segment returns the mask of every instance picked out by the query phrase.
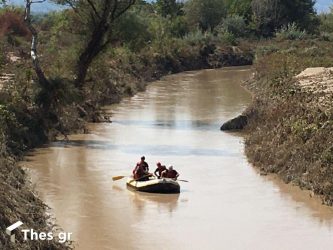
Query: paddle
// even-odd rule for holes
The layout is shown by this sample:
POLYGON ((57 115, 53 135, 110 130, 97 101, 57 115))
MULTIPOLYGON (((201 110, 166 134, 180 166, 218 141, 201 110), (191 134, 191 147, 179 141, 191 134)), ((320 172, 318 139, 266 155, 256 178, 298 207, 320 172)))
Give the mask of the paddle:
POLYGON ((115 181, 120 180, 126 177, 130 177, 128 176, 116 176, 112 177, 112 180, 115 181))
MULTIPOLYGON (((130 177, 128 176, 116 176, 112 177, 112 180, 115 181, 120 180, 126 177, 130 177)), ((129 182, 137 181, 147 177, 151 177, 153 175, 151 174, 144 176, 136 180, 132 180, 129 182)), ((190 181, 179 179, 177 181, 184 182, 188 182, 190 181)))
POLYGON ((181 179, 176 179, 176 180, 173 178, 162 177, 162 179, 170 179, 175 181, 186 182, 188 183, 189 181, 181 179))
MULTIPOLYGON (((129 176, 116 176, 112 177, 112 180, 115 181, 120 180, 126 177, 131 177, 129 176)), ((135 180, 130 181, 132 182, 133 181, 137 181, 143 179, 147 177, 150 177, 154 175, 150 174, 148 175, 147 175, 135 180)))
POLYGON ((190 181, 184 180, 175 180, 178 181, 184 182, 188 182, 190 181))

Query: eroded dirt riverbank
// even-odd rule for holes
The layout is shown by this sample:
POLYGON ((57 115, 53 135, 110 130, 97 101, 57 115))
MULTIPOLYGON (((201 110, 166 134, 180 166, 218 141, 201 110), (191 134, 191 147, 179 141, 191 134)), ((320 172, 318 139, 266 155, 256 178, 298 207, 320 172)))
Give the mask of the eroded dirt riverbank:
POLYGON ((264 173, 275 173, 287 183, 291 183, 307 190, 321 198, 323 203, 333 206, 333 174, 332 170, 333 158, 333 114, 332 103, 333 99, 332 76, 332 68, 318 68, 309 68, 298 74, 283 80, 277 86, 257 75, 255 80, 249 82, 247 86, 256 93, 256 97, 247 112, 249 119, 247 129, 248 135, 246 139, 246 152, 249 160, 264 173))
POLYGON ((333 244, 333 210, 316 203, 311 205, 314 200, 298 195, 298 191, 288 189, 285 184, 277 183, 269 178, 260 176, 247 161, 244 152, 243 138, 238 135, 219 132, 220 121, 227 120, 240 114, 251 102, 251 95, 240 86, 241 81, 247 79, 252 72, 245 67, 190 72, 169 76, 150 85, 146 91, 109 108, 114 120, 113 124, 90 124, 90 134, 70 136, 70 142, 55 142, 32 153, 23 164, 32 172, 33 179, 42 198, 52 209, 60 225, 68 232, 72 232, 78 249, 222 249, 327 249, 333 244), (133 166, 144 153, 153 170, 157 161, 173 165, 181 173, 181 177, 191 182, 182 184, 181 194, 169 196, 134 193, 126 189, 124 181, 112 182, 111 177, 115 175, 129 174, 133 166))

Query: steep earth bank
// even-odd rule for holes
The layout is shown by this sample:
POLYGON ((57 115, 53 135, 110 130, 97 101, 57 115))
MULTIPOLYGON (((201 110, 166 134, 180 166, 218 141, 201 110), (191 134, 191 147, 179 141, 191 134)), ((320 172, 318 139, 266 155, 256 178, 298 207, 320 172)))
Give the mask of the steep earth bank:
POLYGON ((274 173, 281 177, 285 182, 294 184, 311 191, 322 198, 324 204, 333 206, 333 85, 333 68, 309 68, 284 83, 280 81, 276 85, 264 83, 265 79, 257 75, 250 81, 244 84, 255 94, 252 106, 248 108, 245 113, 248 123, 246 129, 247 133, 246 142, 246 153, 250 161, 264 173, 274 173))

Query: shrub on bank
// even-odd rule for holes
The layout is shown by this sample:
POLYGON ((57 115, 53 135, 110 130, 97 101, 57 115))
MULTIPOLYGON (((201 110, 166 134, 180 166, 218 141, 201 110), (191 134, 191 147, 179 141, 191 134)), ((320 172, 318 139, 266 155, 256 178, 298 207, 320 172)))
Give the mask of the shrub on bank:
POLYGON ((244 18, 240 16, 236 15, 232 15, 223 19, 221 23, 216 29, 216 30, 218 33, 223 32, 221 33, 227 32, 232 34, 236 37, 238 38, 241 37, 246 37, 248 32, 246 23, 244 18))
POLYGON ((237 42, 236 37, 233 33, 228 31, 229 30, 225 30, 223 31, 218 33, 218 36, 217 36, 221 43, 227 45, 237 45, 237 42))
POLYGON ((284 26, 279 30, 276 33, 276 38, 280 40, 300 40, 305 39, 307 35, 306 31, 299 29, 296 23, 291 23, 286 26, 284 26))
POLYGON ((28 29, 24 23, 23 16, 23 10, 18 8, 7 8, 3 9, 0 9, 0 38, 4 37, 9 35, 18 36, 29 38, 30 37, 30 33, 28 29))
POLYGON ((198 45, 200 44, 210 42, 208 41, 212 40, 213 35, 209 32, 203 32, 199 29, 197 29, 185 35, 183 39, 186 42, 190 45, 193 46, 198 45))

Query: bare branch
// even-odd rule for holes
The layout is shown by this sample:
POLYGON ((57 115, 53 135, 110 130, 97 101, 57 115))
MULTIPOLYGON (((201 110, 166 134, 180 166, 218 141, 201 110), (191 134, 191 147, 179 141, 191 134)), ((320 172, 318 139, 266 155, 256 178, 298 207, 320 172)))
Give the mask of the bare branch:
POLYGON ((38 1, 31 1, 31 4, 40 3, 42 3, 46 1, 47 0, 40 0, 38 1))

